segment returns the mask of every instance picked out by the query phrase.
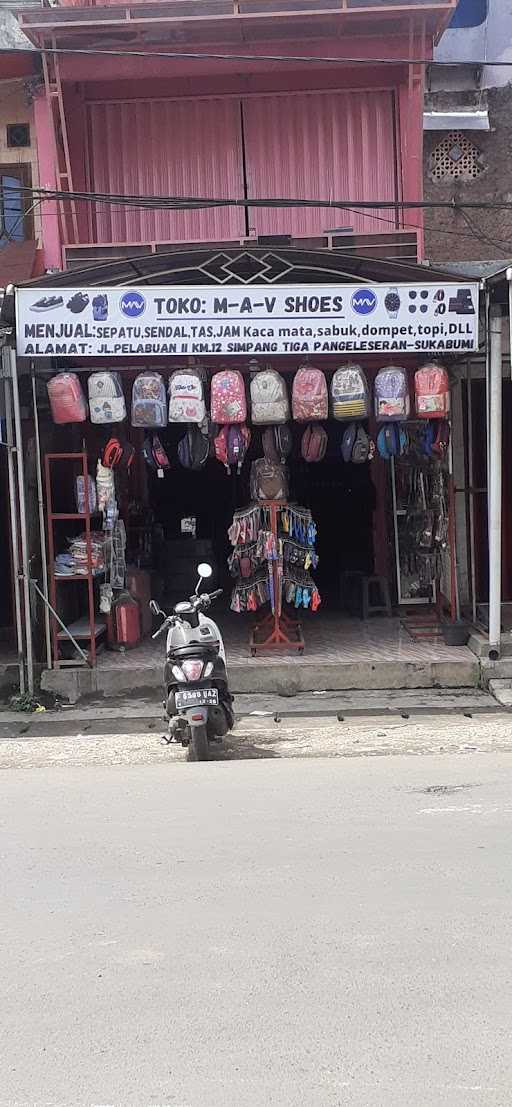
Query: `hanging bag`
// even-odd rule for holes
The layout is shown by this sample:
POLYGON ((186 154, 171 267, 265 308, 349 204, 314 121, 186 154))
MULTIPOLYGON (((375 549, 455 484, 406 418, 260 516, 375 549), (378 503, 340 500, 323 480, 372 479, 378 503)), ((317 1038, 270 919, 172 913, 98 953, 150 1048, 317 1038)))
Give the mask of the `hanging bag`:
POLYGON ((415 374, 415 401, 416 413, 419 418, 432 419, 444 419, 448 416, 450 408, 450 390, 448 374, 445 368, 436 363, 429 363, 418 370, 415 374))
POLYGON ((215 456, 225 467, 229 475, 232 466, 236 466, 239 474, 246 456, 251 440, 251 431, 244 425, 236 425, 223 426, 214 440, 215 456))
POLYGON ((285 467, 264 458, 253 462, 251 468, 250 487, 252 500, 288 500, 288 487, 285 467))
POLYGON ((410 411, 410 402, 407 371, 400 367, 390 366, 380 370, 375 379, 374 392, 375 416, 380 421, 400 421, 408 418, 410 411))
POLYGON ((336 420, 349 421, 359 418, 363 419, 369 416, 369 391, 367 381, 362 367, 356 364, 350 364, 336 369, 331 382, 331 401, 332 415, 336 420))
POLYGON ((138 375, 134 382, 132 392, 131 421, 134 427, 151 428, 159 428, 167 426, 167 399, 164 381, 161 375, 155 372, 147 371, 138 375))
POLYGON ((293 445, 293 434, 290 426, 286 425, 267 426, 262 435, 262 439, 263 451, 266 458, 271 461, 284 463, 291 453, 293 445))
POLYGON ((273 369, 259 371, 253 378, 250 387, 252 423, 256 425, 283 424, 289 419, 289 403, 285 379, 273 369))
POLYGON ((247 409, 244 380, 242 374, 236 370, 222 370, 213 375, 211 383, 211 421, 223 425, 245 423, 247 416, 247 409))
POLYGON ((77 374, 68 372, 61 372, 47 382, 47 388, 52 417, 55 424, 80 423, 85 421, 87 417, 87 403, 77 374))
POLYGON ((120 374, 112 371, 101 371, 91 374, 88 381, 88 388, 90 419, 93 424, 107 424, 121 422, 126 418, 126 408, 120 374))
POLYGON ((325 457, 328 440, 327 432, 320 424, 314 423, 306 428, 303 434, 301 444, 301 450, 302 456, 305 461, 310 463, 322 461, 325 457))
POLYGON ((209 438, 201 433, 200 428, 194 425, 188 428, 187 432, 178 444, 178 459, 183 467, 196 471, 201 470, 207 462, 209 456, 210 446, 209 438))
POLYGON ((328 395, 327 382, 324 374, 321 370, 308 366, 301 366, 298 370, 293 381, 292 400, 292 408, 294 421, 305 422, 328 418, 328 395))
POLYGON ((186 370, 176 370, 169 379, 169 423, 181 423, 198 424, 202 423, 206 415, 202 380, 197 372, 186 370))

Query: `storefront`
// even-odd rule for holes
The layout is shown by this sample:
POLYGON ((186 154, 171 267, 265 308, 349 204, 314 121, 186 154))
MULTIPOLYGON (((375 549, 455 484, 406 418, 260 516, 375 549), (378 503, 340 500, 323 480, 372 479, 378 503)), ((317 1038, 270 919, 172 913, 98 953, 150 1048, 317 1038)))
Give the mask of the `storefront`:
POLYGON ((151 629, 145 604, 151 592, 168 606, 194 588, 196 562, 210 560, 226 596, 224 617, 246 658, 311 650, 323 624, 340 641, 371 620, 373 634, 389 634, 390 623, 413 640, 436 637, 438 620, 459 616, 449 388, 450 367, 478 346, 478 286, 420 268, 399 263, 349 259, 335 253, 260 248, 144 257, 129 261, 31 283, 16 292, 17 372, 33 372, 36 417, 41 440, 41 485, 47 523, 40 529, 49 578, 39 583, 58 618, 47 608, 48 668, 94 667, 104 645, 135 647, 151 629), (416 373, 435 362, 448 371, 416 373))

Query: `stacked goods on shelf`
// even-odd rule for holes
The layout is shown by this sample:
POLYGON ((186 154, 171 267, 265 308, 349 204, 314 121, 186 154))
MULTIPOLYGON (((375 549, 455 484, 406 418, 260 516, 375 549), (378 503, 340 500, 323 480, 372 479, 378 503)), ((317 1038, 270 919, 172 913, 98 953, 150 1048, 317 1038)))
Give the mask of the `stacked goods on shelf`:
POLYGON ((85 531, 70 542, 68 552, 57 554, 55 558, 55 575, 60 577, 69 576, 87 576, 90 569, 94 576, 104 571, 105 567, 105 533, 90 531, 91 557, 89 563, 87 536, 85 531))

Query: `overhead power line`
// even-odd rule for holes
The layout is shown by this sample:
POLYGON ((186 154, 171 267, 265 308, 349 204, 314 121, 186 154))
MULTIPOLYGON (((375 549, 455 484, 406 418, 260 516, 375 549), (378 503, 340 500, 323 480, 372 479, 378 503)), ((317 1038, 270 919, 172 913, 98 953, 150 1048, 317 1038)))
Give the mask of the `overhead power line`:
POLYGON ((16 184, 11 186, 5 183, 4 192, 26 193, 42 202, 53 200, 75 202, 103 203, 113 206, 132 207, 144 210, 199 210, 207 208, 232 207, 277 208, 319 208, 349 210, 357 209, 361 211, 379 209, 392 211, 405 210, 450 210, 454 212, 466 210, 512 210, 512 201, 495 201, 481 200, 460 202, 455 200, 435 201, 409 201, 389 199, 372 199, 368 200, 352 199, 303 199, 284 197, 246 198, 222 197, 218 198, 169 196, 103 193, 93 191, 46 189, 16 184))
POLYGON ((18 47, 14 50, 5 47, 0 49, 0 54, 24 53, 33 55, 37 52, 49 55, 103 55, 111 57, 157 58, 176 59, 234 61, 265 61, 283 63, 316 63, 366 65, 432 65, 451 68, 465 66, 512 68, 512 60, 471 59, 454 61, 438 60, 431 58, 403 57, 396 58, 348 57, 312 55, 256 54, 173 50, 175 51, 104 49, 93 47, 52 47, 44 45, 36 48, 18 47))

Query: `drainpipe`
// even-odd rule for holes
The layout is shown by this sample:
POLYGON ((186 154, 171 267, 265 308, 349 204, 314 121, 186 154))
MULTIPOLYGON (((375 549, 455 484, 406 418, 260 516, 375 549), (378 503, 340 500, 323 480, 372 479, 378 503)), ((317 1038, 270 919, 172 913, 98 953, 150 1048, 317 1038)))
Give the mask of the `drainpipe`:
POLYGON ((501 644, 501 591, 502 531, 502 349, 501 306, 492 304, 490 311, 489 339, 490 343, 488 444, 493 446, 489 451, 490 469, 488 476, 489 558, 489 659, 499 660, 501 644))

